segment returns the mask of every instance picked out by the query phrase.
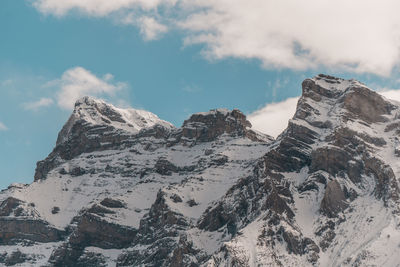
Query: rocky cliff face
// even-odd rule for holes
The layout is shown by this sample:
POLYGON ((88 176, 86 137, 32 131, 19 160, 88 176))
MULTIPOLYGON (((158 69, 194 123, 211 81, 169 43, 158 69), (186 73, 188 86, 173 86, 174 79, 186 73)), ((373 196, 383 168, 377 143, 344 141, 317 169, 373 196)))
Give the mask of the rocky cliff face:
POLYGON ((240 111, 219 109, 192 115, 179 129, 146 111, 118 109, 102 101, 86 97, 77 102, 73 113, 59 135, 55 149, 46 159, 38 163, 34 182, 29 185, 13 185, 0 193, 0 263, 47 266, 354 266, 397 266, 400 239, 399 222, 399 187, 400 165, 398 161, 398 142, 400 105, 389 101, 359 82, 322 75, 303 81, 303 91, 293 118, 289 122, 288 127, 276 140, 251 129, 251 125, 240 111))

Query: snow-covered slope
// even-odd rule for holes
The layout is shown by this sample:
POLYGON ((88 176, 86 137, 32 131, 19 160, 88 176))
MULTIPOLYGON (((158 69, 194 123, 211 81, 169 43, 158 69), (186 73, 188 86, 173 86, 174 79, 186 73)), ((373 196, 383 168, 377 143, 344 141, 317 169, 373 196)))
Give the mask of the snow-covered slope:
POLYGON ((303 91, 294 116, 286 130, 276 139, 251 130, 251 125, 240 111, 220 109, 194 114, 179 129, 146 111, 118 109, 102 101, 86 97, 77 102, 73 114, 61 131, 55 148, 45 160, 38 162, 34 183, 28 185, 14 184, 0 193, 0 262, 6 264, 57 266, 399 266, 398 255, 400 251, 399 190, 400 165, 399 161, 400 105, 385 99, 356 80, 345 80, 325 75, 319 75, 302 83, 303 91))

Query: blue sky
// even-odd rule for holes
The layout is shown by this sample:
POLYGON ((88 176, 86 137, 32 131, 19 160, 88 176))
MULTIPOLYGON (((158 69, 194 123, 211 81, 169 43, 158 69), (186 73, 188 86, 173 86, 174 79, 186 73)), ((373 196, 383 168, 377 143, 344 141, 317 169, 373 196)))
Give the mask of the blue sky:
MULTIPOLYGON (((198 1, 195 6, 184 0, 124 1, 85 1, 43 0, 1 0, 0 5, 0 149, 1 189, 13 182, 32 182, 36 161, 44 159, 54 146, 58 132, 71 113, 70 106, 78 95, 87 93, 110 101, 115 104, 148 110, 178 126, 192 113, 219 107, 238 108, 248 115, 270 103, 283 101, 301 94, 301 81, 322 72, 347 78, 355 78, 377 89, 397 89, 399 76, 397 72, 398 54, 397 31, 382 31, 397 25, 397 16, 386 15, 387 23, 378 23, 376 32, 370 29, 368 39, 363 39, 368 24, 351 29, 337 23, 331 34, 348 40, 350 54, 339 49, 343 43, 325 42, 325 32, 308 24, 308 30, 298 37, 298 30, 286 20, 283 22, 277 17, 263 23, 264 15, 256 13, 264 8, 258 0, 236 1, 224 7, 225 0, 215 4, 206 0, 198 1), (264 26, 259 27, 243 22, 246 17, 256 17, 261 25, 274 25, 273 29, 264 26), (314 32, 319 38, 307 35, 308 31, 314 32), (260 8, 250 9, 249 2, 260 8), (89 80, 94 83, 88 87, 84 83, 89 80), (353 30, 361 33, 347 34, 353 30)), ((286 7, 277 5, 277 14, 286 7)), ((307 5, 299 16, 306 16, 307 5)), ((281 1, 290 7, 292 1, 281 1)))

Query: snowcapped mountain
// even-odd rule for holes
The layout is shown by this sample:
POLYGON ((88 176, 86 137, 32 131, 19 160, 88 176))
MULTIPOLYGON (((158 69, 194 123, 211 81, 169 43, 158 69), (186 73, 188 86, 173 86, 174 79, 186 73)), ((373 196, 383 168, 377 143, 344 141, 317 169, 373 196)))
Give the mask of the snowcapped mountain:
POLYGON ((100 100, 86 97, 77 101, 72 115, 59 134, 56 146, 47 158, 38 162, 33 184, 13 184, 0 193, 0 263, 7 265, 40 266, 399 266, 400 238, 399 203, 400 151, 398 138, 400 131, 400 104, 388 100, 355 80, 345 80, 325 75, 319 75, 302 83, 303 92, 294 115, 287 128, 276 140, 251 129, 251 125, 240 111, 220 109, 194 114, 179 129, 146 111, 117 108, 100 100))

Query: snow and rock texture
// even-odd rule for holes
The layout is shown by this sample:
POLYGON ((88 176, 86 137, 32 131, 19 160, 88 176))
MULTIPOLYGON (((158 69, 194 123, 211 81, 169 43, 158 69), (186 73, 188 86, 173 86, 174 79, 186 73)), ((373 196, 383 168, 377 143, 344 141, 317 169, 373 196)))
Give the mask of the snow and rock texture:
POLYGON ((251 129, 251 125, 240 111, 220 109, 194 114, 178 129, 147 111, 119 109, 102 101, 86 97, 77 102, 73 113, 59 135, 56 146, 46 159, 38 163, 34 181, 31 185, 14 184, 0 193, 0 263, 7 265, 32 266, 305 266, 398 266, 400 249, 399 190, 400 165, 399 160, 400 104, 389 101, 355 80, 345 80, 325 75, 319 75, 302 83, 303 91, 294 116, 289 122, 287 129, 275 140, 251 129))

